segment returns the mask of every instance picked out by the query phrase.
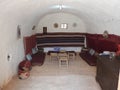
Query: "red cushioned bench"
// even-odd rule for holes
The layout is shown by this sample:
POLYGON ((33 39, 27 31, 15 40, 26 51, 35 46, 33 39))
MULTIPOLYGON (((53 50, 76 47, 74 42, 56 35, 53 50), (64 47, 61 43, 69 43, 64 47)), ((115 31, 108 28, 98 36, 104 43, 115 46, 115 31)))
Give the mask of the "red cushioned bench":
POLYGON ((80 55, 80 57, 84 60, 91 66, 96 66, 96 65, 97 61, 96 63, 97 57, 93 55, 92 57, 88 52, 82 52, 78 54, 80 55))
POLYGON ((25 51, 25 55, 30 54, 31 54, 32 58, 31 63, 33 65, 40 65, 38 66, 43 65, 45 58, 45 53, 43 52, 39 52, 35 54, 32 54, 32 48, 35 48, 36 46, 36 37, 37 36, 34 35, 30 36, 24 37, 24 43, 25 51))

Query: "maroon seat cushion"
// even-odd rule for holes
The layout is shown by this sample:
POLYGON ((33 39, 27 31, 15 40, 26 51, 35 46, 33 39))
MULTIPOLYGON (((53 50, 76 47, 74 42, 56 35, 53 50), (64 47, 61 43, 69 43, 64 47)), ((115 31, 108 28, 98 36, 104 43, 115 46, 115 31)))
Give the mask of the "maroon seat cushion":
POLYGON ((33 54, 32 57, 31 64, 34 65, 40 65, 38 66, 43 65, 45 58, 45 53, 35 53, 37 54, 33 54))
POLYGON ((107 51, 116 52, 117 50, 117 43, 110 40, 99 40, 99 50, 100 52, 107 51))
POLYGON ((97 57, 93 55, 91 55, 87 52, 83 52, 82 54, 82 52, 79 54, 81 58, 87 62, 90 66, 96 66, 97 61, 97 57))

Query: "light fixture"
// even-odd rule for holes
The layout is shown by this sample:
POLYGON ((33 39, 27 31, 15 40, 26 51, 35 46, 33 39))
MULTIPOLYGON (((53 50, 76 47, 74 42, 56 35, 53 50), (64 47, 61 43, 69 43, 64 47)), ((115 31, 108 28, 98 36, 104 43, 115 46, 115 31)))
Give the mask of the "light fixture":
POLYGON ((59 9, 62 10, 62 5, 59 5, 59 9))

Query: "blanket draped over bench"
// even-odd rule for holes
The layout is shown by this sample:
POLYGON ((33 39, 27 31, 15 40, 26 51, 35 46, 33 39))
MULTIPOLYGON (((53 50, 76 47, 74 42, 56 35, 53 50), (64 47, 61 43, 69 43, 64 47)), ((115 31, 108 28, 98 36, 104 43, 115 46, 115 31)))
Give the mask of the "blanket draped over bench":
POLYGON ((81 33, 52 33, 42 34, 38 33, 40 34, 36 34, 36 39, 38 48, 39 47, 47 47, 62 46, 78 46, 79 47, 87 45, 86 44, 85 39, 85 35, 81 33))

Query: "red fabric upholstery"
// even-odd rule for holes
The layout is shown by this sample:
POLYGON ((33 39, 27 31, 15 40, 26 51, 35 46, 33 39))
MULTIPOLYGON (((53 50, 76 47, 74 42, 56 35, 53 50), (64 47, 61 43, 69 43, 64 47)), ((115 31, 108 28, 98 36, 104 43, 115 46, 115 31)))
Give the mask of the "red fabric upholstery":
POLYGON ((117 43, 114 42, 110 40, 98 40, 98 44, 99 42, 98 46, 98 50, 99 52, 108 51, 116 52, 117 50, 117 43))
POLYGON ((120 44, 118 44, 118 51, 120 51, 120 44))
POLYGON ((93 37, 89 36, 91 37, 87 37, 87 47, 92 48, 95 50, 97 50, 98 46, 97 45, 98 41, 97 43, 97 37, 93 37))
POLYGON ((32 47, 33 49, 36 45, 36 39, 35 35, 30 36, 24 37, 24 44, 25 50, 25 54, 29 54, 28 53, 32 54, 32 47))
POLYGON ((87 34, 86 38, 87 42, 87 47, 92 48, 96 51, 100 53, 104 51, 112 51, 116 52, 118 48, 117 47, 117 46, 120 42, 120 37, 116 35, 110 34, 108 38, 107 39, 103 38, 104 37, 100 34, 87 34))
POLYGON ((31 48, 34 48, 36 45, 36 39, 35 35, 31 35, 33 36, 30 36, 30 40, 31 48))
POLYGON ((120 44, 118 44, 118 52, 117 50, 116 54, 118 57, 120 54, 120 44))
POLYGON ((32 65, 40 65, 38 66, 43 65, 45 58, 45 53, 37 53, 33 55, 32 56, 32 60, 31 61, 32 65))
POLYGON ((90 66, 96 66, 97 61, 97 57, 93 55, 92 57, 88 52, 82 52, 79 54, 81 58, 87 62, 90 66))
POLYGON ((25 51, 25 55, 29 54, 33 55, 32 56, 31 64, 34 65, 42 65, 44 62, 45 57, 45 53, 40 53, 32 54, 32 48, 36 47, 36 37, 37 36, 34 35, 30 36, 24 37, 24 41, 25 51))

